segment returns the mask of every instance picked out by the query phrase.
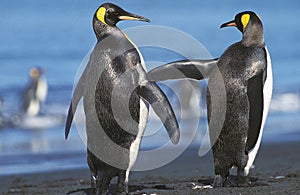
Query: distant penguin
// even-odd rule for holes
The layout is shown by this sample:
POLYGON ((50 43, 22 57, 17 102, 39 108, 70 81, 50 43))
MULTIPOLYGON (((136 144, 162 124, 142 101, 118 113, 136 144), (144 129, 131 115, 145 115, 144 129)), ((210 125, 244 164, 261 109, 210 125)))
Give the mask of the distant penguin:
MULTIPOLYGON (((258 15, 250 11, 246 11, 236 15, 234 20, 223 24, 220 28, 234 26, 238 28, 243 34, 242 40, 228 47, 219 59, 209 60, 188 60, 175 62, 156 68, 149 72, 148 76, 155 81, 160 81, 170 79, 177 79, 190 78, 200 80, 205 78, 209 78, 208 85, 210 89, 216 89, 219 87, 211 73, 217 68, 220 72, 223 78, 226 92, 226 114, 224 123, 219 136, 214 144, 212 148, 214 157, 215 171, 214 187, 220 187, 227 183, 227 179, 229 175, 229 170, 233 165, 238 168, 237 179, 237 186, 248 185, 248 175, 257 153, 261 142, 263 130, 266 121, 272 94, 272 87, 273 83, 272 74, 272 68, 269 53, 265 45, 263 31, 263 25, 258 15)), ((212 108, 211 95, 208 89, 207 99, 208 115, 208 120, 214 116, 210 117, 212 108)), ((210 136, 212 141, 213 134, 216 130, 210 128, 210 136)))
POLYGON ((122 20, 136 20, 150 22, 148 18, 129 13, 118 6, 110 3, 105 3, 98 8, 93 18, 93 26, 95 34, 97 38, 97 42, 90 56, 88 64, 76 86, 69 109, 66 123, 65 134, 66 140, 68 136, 73 118, 78 103, 82 97, 86 119, 87 145, 87 159, 89 167, 92 173, 92 187, 94 192, 98 194, 103 194, 107 193, 110 182, 113 177, 118 177, 117 193, 128 193, 128 181, 129 173, 136 160, 142 136, 146 126, 148 114, 148 104, 151 104, 155 112, 162 120, 172 142, 176 144, 179 140, 179 128, 173 111, 166 96, 156 84, 148 80, 143 59, 138 49, 127 36, 123 31, 116 27, 117 23, 122 20))
POLYGON ((24 113, 28 116, 36 116, 40 111, 41 105, 45 100, 47 95, 48 89, 47 81, 46 80, 43 75, 42 69, 40 68, 35 67, 31 68, 29 74, 30 76, 30 80, 29 84, 23 94, 23 102, 22 109, 24 113))

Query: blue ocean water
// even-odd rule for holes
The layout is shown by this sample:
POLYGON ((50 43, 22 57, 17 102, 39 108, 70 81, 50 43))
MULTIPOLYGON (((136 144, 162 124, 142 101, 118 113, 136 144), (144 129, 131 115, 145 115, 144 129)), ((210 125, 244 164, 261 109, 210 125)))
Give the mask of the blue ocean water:
MULTIPOLYGON (((0 44, 0 96, 3 101, 2 114, 9 117, 19 113, 21 96, 29 80, 28 71, 33 66, 39 66, 43 68, 49 85, 49 93, 42 112, 52 115, 46 115, 31 121, 29 126, 14 128, 5 127, 0 129, 0 174, 16 173, 79 167, 86 166, 84 140, 74 126, 71 130, 70 140, 64 141, 64 121, 51 116, 65 116, 70 101, 75 77, 81 62, 94 45, 96 40, 92 29, 91 22, 94 12, 103 1, 65 0, 42 1, 38 0, 2 0, 0 4, 0 44)), ((193 37, 203 44, 213 57, 218 57, 231 44, 240 40, 241 34, 235 29, 218 29, 221 24, 233 19, 236 13, 246 10, 252 10, 258 13, 263 20, 265 31, 265 41, 271 55, 274 77, 274 93, 269 116, 264 133, 263 142, 282 142, 292 140, 300 140, 299 120, 300 116, 300 71, 299 61, 300 57, 300 43, 299 38, 300 28, 297 24, 297 20, 300 16, 299 10, 300 6, 300 1, 262 1, 256 0, 245 2, 238 0, 225 1, 217 0, 203 1, 191 0, 187 2, 176 0, 128 1, 114 0, 113 2, 132 12, 151 18, 151 25, 159 25, 173 28, 186 33, 193 37)), ((146 61, 163 63, 181 59, 182 57, 174 53, 152 49, 142 48, 141 51, 146 61)), ((167 133, 159 132, 159 139, 147 140, 143 144, 143 148, 152 147, 168 141, 167 133)), ((118 26, 123 29, 144 25, 144 23, 136 22, 121 22, 118 26)), ((199 131, 206 128, 205 117, 199 121, 199 131)), ((197 141, 201 133, 197 133, 194 143, 200 145, 197 141)), ((148 70, 155 66, 149 62, 148 70)))

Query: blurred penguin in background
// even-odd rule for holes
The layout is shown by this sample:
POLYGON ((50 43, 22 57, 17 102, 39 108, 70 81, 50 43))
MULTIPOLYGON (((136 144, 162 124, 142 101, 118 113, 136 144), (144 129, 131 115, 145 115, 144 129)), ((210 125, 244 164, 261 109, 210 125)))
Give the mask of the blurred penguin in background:
POLYGON ((34 68, 31 68, 29 73, 30 77, 30 80, 27 87, 23 94, 23 102, 22 109, 23 113, 27 115, 28 116, 35 116, 40 113, 41 104, 45 102, 48 90, 48 87, 47 82, 43 74, 43 72, 41 68, 37 67, 32 67, 34 68))

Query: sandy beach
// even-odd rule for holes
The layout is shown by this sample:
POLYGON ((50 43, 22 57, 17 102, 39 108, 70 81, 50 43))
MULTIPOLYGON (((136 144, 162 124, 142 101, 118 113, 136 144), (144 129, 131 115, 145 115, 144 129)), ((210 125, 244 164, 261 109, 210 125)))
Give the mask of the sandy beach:
MULTIPOLYGON (((203 157, 197 156, 198 148, 189 148, 181 155, 176 160, 165 166, 151 171, 136 172, 132 172, 130 178, 130 193, 133 194, 300 194, 300 164, 299 162, 300 142, 294 142, 292 143, 277 143, 263 144, 255 162, 255 168, 251 170, 251 186, 247 187, 228 187, 216 189, 211 189, 209 185, 213 180, 213 167, 212 154, 210 153, 203 157)), ((76 195, 81 194, 90 194, 90 177, 88 168, 80 170, 71 170, 30 174, 3 176, 0 177, 1 189, 1 194, 72 194, 76 195)), ((110 191, 113 195, 116 187, 114 179, 110 187, 110 191)))

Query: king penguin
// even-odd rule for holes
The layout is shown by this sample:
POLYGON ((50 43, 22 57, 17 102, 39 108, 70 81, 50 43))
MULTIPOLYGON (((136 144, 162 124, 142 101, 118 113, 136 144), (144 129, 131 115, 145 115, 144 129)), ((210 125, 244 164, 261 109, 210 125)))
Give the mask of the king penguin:
POLYGON ((45 100, 47 95, 48 89, 48 87, 46 79, 44 78, 42 69, 38 67, 34 67, 32 68, 31 68, 29 73, 30 77, 30 82, 23 94, 23 103, 22 108, 24 113, 28 116, 36 116, 40 111, 41 105, 45 100))
POLYGON ((216 129, 209 129, 214 161, 215 172, 214 187, 221 187, 227 184, 230 169, 234 166, 238 167, 237 176, 237 186, 247 185, 249 172, 260 146, 263 130, 266 120, 272 95, 272 88, 273 84, 271 60, 267 49, 264 40, 263 26, 259 16, 251 11, 246 11, 237 14, 234 20, 223 24, 220 28, 233 26, 243 33, 242 40, 228 47, 219 59, 207 60, 188 60, 173 62, 154 69, 147 74, 153 81, 161 81, 171 79, 182 79, 189 78, 199 80, 208 78, 208 91, 207 95, 208 121, 210 122, 212 110, 212 106, 210 89, 219 89, 219 83, 215 82, 216 78, 212 72, 217 68, 220 72, 224 82, 226 97, 226 110, 225 119, 218 137, 213 139, 216 129))
POLYGON ((138 49, 125 33, 116 26, 119 21, 126 20, 135 20, 149 22, 147 18, 130 13, 124 10, 118 6, 110 3, 103 3, 96 11, 93 18, 93 27, 97 40, 97 42, 90 56, 89 61, 78 82, 73 93, 72 101, 69 108, 65 130, 65 138, 67 139, 76 108, 82 97, 86 121, 87 143, 87 160, 91 173, 91 181, 93 192, 97 194, 103 194, 107 193, 110 182, 113 177, 118 177, 117 193, 128 193, 128 181, 129 173, 133 166, 136 160, 142 136, 146 126, 148 115, 148 109, 150 104, 163 123, 173 144, 177 144, 179 140, 179 127, 172 108, 167 98, 155 82, 149 80, 146 73, 143 59, 138 49))

